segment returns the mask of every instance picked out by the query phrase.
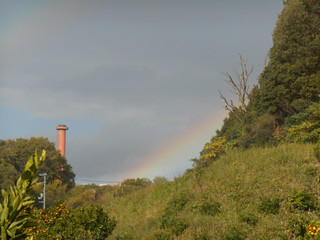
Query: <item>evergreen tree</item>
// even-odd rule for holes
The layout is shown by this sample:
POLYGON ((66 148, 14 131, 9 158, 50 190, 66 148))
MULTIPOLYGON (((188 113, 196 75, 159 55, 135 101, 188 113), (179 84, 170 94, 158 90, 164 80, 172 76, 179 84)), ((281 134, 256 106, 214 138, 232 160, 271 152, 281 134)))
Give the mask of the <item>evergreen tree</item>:
POLYGON ((267 111, 276 116, 281 125, 287 116, 293 115, 302 111, 313 102, 318 101, 320 92, 320 20, 319 1, 305 1, 294 0, 285 2, 284 10, 280 15, 273 33, 273 46, 270 51, 270 61, 262 73, 259 80, 260 88, 253 94, 256 99, 255 108, 261 113, 267 111))

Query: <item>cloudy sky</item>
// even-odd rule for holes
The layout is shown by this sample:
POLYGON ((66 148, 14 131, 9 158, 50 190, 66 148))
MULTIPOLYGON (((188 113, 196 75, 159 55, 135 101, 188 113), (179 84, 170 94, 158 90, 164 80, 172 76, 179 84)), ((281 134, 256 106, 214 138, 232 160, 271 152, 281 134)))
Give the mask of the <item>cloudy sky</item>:
POLYGON ((66 158, 75 171, 78 183, 119 181, 131 177, 147 177, 151 179, 159 174, 171 179, 192 166, 190 159, 198 157, 204 143, 210 139, 221 125, 227 114, 219 97, 219 89, 229 98, 233 97, 222 73, 239 71, 239 52, 248 59, 248 64, 255 68, 250 82, 253 86, 262 68, 265 56, 272 45, 272 32, 282 7, 282 0, 116 0, 64 0, 25 1, 11 0, 0 0, 0 139, 13 139, 21 137, 43 136, 56 143, 57 135, 55 128, 59 123, 68 125, 66 158))

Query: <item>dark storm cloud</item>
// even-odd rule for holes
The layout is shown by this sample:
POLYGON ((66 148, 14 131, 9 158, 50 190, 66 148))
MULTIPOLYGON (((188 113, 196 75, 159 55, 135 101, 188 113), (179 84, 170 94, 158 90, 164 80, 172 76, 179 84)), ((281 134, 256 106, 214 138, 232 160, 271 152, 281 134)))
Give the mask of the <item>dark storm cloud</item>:
MULTIPOLYGON (((89 131, 84 136, 71 137, 68 141, 68 158, 79 176, 101 176, 106 175, 119 176, 132 167, 142 159, 201 120, 214 112, 220 112, 223 106, 219 98, 218 88, 230 97, 228 87, 223 80, 221 72, 237 70, 238 65, 238 53, 242 53, 254 67, 255 73, 250 83, 256 83, 256 78, 261 70, 264 58, 272 44, 271 35, 277 15, 282 7, 281 1, 248 0, 240 1, 180 1, 176 0, 152 1, 135 0, 131 1, 48 1, 39 5, 37 0, 24 3, 13 0, 0 2, 0 25, 1 31, 0 48, 1 54, 0 59, 1 75, 0 98, 2 106, 28 113, 28 117, 43 121, 71 122, 75 119, 85 119, 90 122, 103 122, 101 129, 89 131)), ((198 154, 198 149, 190 158, 198 154)))

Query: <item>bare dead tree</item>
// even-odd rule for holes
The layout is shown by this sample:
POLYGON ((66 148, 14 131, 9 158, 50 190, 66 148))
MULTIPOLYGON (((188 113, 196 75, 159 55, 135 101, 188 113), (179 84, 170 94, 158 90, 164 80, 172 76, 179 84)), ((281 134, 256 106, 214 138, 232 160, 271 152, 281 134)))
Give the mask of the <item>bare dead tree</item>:
POLYGON ((233 112, 238 119, 241 120, 241 116, 240 118, 241 113, 246 113, 247 111, 247 105, 250 100, 249 91, 249 86, 248 81, 249 77, 253 71, 253 65, 248 71, 247 66, 247 59, 243 59, 240 53, 239 55, 240 57, 241 73, 236 72, 236 79, 233 78, 228 72, 222 73, 226 78, 225 80, 232 88, 231 92, 235 94, 237 97, 239 102, 239 106, 238 107, 234 105, 232 100, 227 100, 225 96, 222 94, 220 90, 219 89, 220 97, 222 100, 226 105, 225 107, 228 111, 233 112))

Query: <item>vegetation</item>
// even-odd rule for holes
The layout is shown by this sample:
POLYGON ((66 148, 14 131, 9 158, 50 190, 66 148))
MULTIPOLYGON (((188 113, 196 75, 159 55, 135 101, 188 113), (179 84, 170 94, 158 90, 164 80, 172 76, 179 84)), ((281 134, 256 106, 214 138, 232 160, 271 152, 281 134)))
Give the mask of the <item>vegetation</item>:
POLYGON ((219 93, 229 112, 222 126, 204 147, 198 158, 193 159, 193 167, 172 182, 161 176, 154 177, 153 182, 146 178, 128 179, 117 185, 109 186, 86 185, 74 186, 74 174, 71 167, 48 140, 43 138, 35 138, 0 141, 0 188, 7 189, 20 177, 15 188, 9 192, 2 190, 3 202, 0 206, 1 219, 0 223, 2 239, 19 239, 30 236, 35 239, 144 239, 149 240, 194 239, 198 240, 215 239, 225 240, 258 239, 320 239, 320 167, 320 6, 320 2, 316 0, 284 0, 284 8, 278 19, 273 35, 273 44, 257 85, 249 91, 249 79, 252 69, 247 70, 247 61, 240 56, 241 72, 234 77, 225 72, 226 81, 232 88, 238 100, 238 105, 219 93), (26 194, 32 190, 35 197, 42 189, 42 185, 34 186, 34 172, 39 169, 48 173, 48 196, 50 208, 46 210, 26 209, 34 203, 26 194), (40 166, 38 162, 29 159, 24 171, 25 158, 35 147, 47 149, 48 160, 40 166))
POLYGON ((34 200, 27 195, 30 193, 32 187, 37 181, 36 174, 39 168, 41 162, 43 162, 46 156, 46 152, 44 150, 39 160, 36 150, 35 154, 27 160, 27 162, 23 172, 17 181, 16 185, 7 192, 3 188, 2 191, 3 201, 0 205, 0 214, 1 240, 14 239, 23 239, 31 235, 29 233, 27 230, 28 227, 32 226, 31 220, 31 216, 29 212, 30 208, 34 205, 34 200))
MULTIPOLYGON (((0 189, 4 189, 9 190, 9 187, 13 185, 17 180, 22 172, 26 163, 26 159, 34 153, 34 149, 46 149, 46 161, 41 164, 39 168, 39 173, 47 173, 47 190, 53 190, 56 192, 48 191, 47 202, 49 206, 52 203, 56 200, 64 199, 66 192, 74 186, 74 182, 75 174, 73 173, 71 165, 68 164, 66 159, 62 157, 59 151, 55 149, 54 143, 50 142, 47 138, 38 137, 40 138, 31 137, 30 139, 19 138, 15 140, 0 140, 0 189)), ((42 185, 37 185, 32 188, 31 195, 36 198, 36 206, 40 206, 36 197, 42 192, 42 185)))
POLYGON ((320 169, 314 153, 314 144, 291 143, 265 148, 257 147, 245 150, 236 148, 230 150, 203 170, 200 176, 191 171, 173 181, 158 185, 153 185, 117 198, 108 194, 100 196, 105 200, 105 206, 118 222, 113 234, 107 239, 254 239, 296 239, 300 236, 306 238, 312 236, 308 233, 309 225, 320 222, 319 205, 320 169))
MULTIPOLYGON (((43 172, 47 173, 47 182, 51 183, 55 180, 59 180, 70 187, 74 186, 74 179, 75 175, 72 171, 72 167, 68 164, 65 158, 61 156, 60 152, 55 148, 54 143, 50 142, 47 138, 38 137, 40 138, 31 137, 30 139, 19 138, 15 140, 0 140, 0 164, 6 167, 9 171, 5 172, 1 170, 1 179, 11 179, 13 182, 17 180, 19 176, 22 172, 25 164, 29 156, 33 154, 34 149, 46 149, 47 155, 47 159, 40 167, 39 172, 43 172)), ((5 181, 0 183, 0 188, 4 188, 7 189, 10 185, 5 181)))
POLYGON ((35 227, 28 229, 28 232, 33 235, 34 239, 45 239, 43 240, 52 239, 70 239, 103 240, 111 234, 116 225, 115 220, 111 219, 101 206, 80 207, 76 209, 67 209, 64 202, 59 202, 55 205, 51 206, 51 208, 45 210, 39 209, 41 210, 34 209, 33 213, 35 225, 35 227))
POLYGON ((238 84, 234 79, 231 83, 231 87, 237 86, 240 91, 235 91, 237 98, 242 95, 242 101, 239 101, 240 106, 237 108, 233 106, 229 113, 229 117, 225 119, 222 127, 217 133, 217 137, 226 137, 227 141, 241 147, 260 146, 271 145, 277 143, 288 134, 287 138, 295 141, 299 140, 316 142, 319 138, 319 121, 320 85, 320 15, 320 1, 300 0, 285 1, 284 8, 278 19, 273 35, 273 46, 270 50, 269 60, 259 78, 259 84, 253 87, 251 92, 247 94, 248 87, 246 77, 250 73, 243 64, 247 62, 241 59, 242 72, 238 84))

